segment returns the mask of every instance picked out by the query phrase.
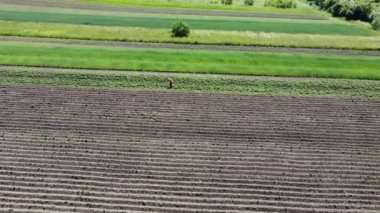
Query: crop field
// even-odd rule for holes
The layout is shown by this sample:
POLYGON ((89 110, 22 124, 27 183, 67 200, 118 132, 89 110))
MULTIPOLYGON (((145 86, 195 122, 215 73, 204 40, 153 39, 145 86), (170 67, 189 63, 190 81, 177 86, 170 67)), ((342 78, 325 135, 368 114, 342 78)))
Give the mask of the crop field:
POLYGON ((0 42, 0 64, 5 65, 16 65, 50 67, 73 68, 104 69, 124 70, 176 72, 205 73, 232 74, 261 75, 304 77, 343 78, 380 80, 380 62, 379 57, 316 55, 312 54, 260 53, 227 51, 183 50, 161 49, 113 48, 64 45, 56 45, 52 44, 48 45, 9 42, 5 43, 0 42))
POLYGON ((254 6, 244 6, 244 0, 236 0, 232 2, 232 5, 228 6, 223 5, 220 1, 214 0, 77 0, 77 2, 85 2, 106 4, 110 5, 129 6, 140 6, 176 8, 198 9, 219 10, 229 10, 257 12, 286 13, 290 13, 297 14, 295 13, 303 14, 318 13, 314 10, 304 1, 296 0, 297 8, 291 8, 284 11, 284 10, 272 7, 264 7, 264 0, 257 0, 254 2, 254 6))
POLYGON ((109 26, 143 27, 146 28, 164 28, 169 29, 172 24, 178 20, 186 22, 195 30, 200 29, 214 30, 237 31, 263 32, 300 34, 299 33, 307 34, 336 35, 348 35, 365 36, 376 35, 372 31, 348 24, 330 22, 323 20, 311 20, 309 21, 293 19, 287 20, 279 19, 255 19, 253 18, 247 19, 212 17, 196 17, 167 16, 159 14, 153 15, 149 15, 141 13, 125 15, 99 14, 84 14, 80 11, 76 13, 70 12, 58 12, 59 10, 52 12, 48 12, 30 11, 30 9, 8 10, 4 8, 0 11, 0 20, 13 21, 23 21, 36 22, 57 23, 80 24, 86 25, 109 26))
POLYGON ((262 95, 310 97, 327 97, 334 98, 355 99, 380 100, 380 83, 375 80, 329 79, 310 78, 306 79, 247 76, 198 74, 186 73, 140 72, 123 72, 107 70, 83 70, 52 68, 43 68, 39 67, 33 68, 4 66, 6 67, 0 67, 0 85, 53 87, 79 89, 105 89, 118 90, 127 88, 130 90, 142 90, 168 92, 168 91, 187 92, 201 92, 231 94, 262 95), (167 78, 174 78, 177 83, 175 87, 169 90, 166 86, 167 78))
POLYGON ((232 6, 200 0, 0 0, 0 212, 35 213, 79 212, 84 213, 171 212, 274 212, 379 213, 380 207, 380 32, 368 22, 350 21, 331 16, 305 0, 295 0, 298 8, 286 9, 266 7, 265 0, 256 0, 254 6, 244 6, 243 0, 234 0, 232 6))
POLYGON ((68 24, 46 23, 21 22, 7 21, 0 21, 1 30, 0 35, 6 36, 34 37, 72 39, 89 40, 124 41, 139 42, 172 43, 197 44, 229 45, 227 46, 267 46, 290 47, 322 48, 331 49, 351 49, 380 50, 380 36, 357 36, 335 35, 309 35, 305 34, 261 33, 246 32, 242 33, 237 32, 225 31, 193 30, 188 38, 178 38, 172 37, 170 32, 165 29, 153 29, 129 27, 117 27, 101 26, 79 25, 68 24))
POLYGON ((279 98, 244 96, 166 93, 47 89, 2 86, 0 94, 0 105, 2 109, 0 124, 1 129, 0 136, 1 164, 0 168, 1 210, 37 212, 68 211, 90 212, 149 211, 172 212, 190 212, 194 211, 215 212, 257 211, 374 212, 380 210, 379 163, 379 102, 351 101, 323 99, 279 98))
POLYGON ((34 0, 29 3, 20 1, 0 0, 0 35, 7 36, 86 39, 97 40, 112 40, 149 42, 208 44, 247 45, 298 47, 325 48, 352 49, 380 49, 380 34, 364 25, 332 19, 321 13, 288 13, 284 9, 282 13, 277 12, 256 13, 231 10, 206 10, 162 8, 134 6, 124 7, 99 4, 92 5, 70 1, 54 1, 34 0), (170 33, 171 24, 179 20, 185 22, 193 29, 189 38, 183 39, 173 38, 170 33))

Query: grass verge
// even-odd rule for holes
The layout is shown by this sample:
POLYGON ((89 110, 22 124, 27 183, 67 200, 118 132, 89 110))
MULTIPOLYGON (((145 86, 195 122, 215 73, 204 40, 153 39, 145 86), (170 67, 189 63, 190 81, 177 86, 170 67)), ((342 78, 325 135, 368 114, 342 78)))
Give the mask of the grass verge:
MULTIPOLYGON (((184 17, 180 20, 190 25, 191 29, 235 31, 241 31, 273 33, 306 34, 333 35, 373 36, 378 34, 375 31, 354 25, 337 22, 318 21, 307 21, 272 19, 257 19, 253 18, 244 20, 234 19, 229 20, 224 18, 208 17, 199 16, 198 18, 190 17, 184 17)), ((173 23, 179 20, 177 16, 165 17, 159 15, 146 17, 141 14, 130 15, 126 16, 109 14, 83 14, 63 12, 58 10, 55 12, 46 12, 23 10, 8 10, 4 9, 0 11, 0 19, 7 21, 21 21, 34 22, 57 23, 88 25, 107 26, 142 27, 148 28, 159 29, 161 28, 169 30, 173 23)))
POLYGON ((180 0, 175 1, 171 0, 170 1, 156 0, 75 0, 79 2, 93 3, 106 4, 110 4, 124 6, 134 6, 157 7, 177 8, 198 9, 204 9, 211 10, 209 9, 224 10, 247 11, 257 12, 274 13, 301 14, 318 14, 318 11, 308 8, 303 7, 303 8, 282 9, 269 7, 254 7, 244 6, 236 4, 225 6, 227 5, 213 4, 205 3, 205 1, 193 1, 195 0, 185 2, 180 0))
POLYGON ((129 41, 140 42, 184 43, 191 44, 208 44, 231 45, 245 45, 291 47, 324 48, 349 49, 357 49, 380 50, 380 36, 372 37, 344 36, 336 36, 296 34, 263 33, 241 32, 222 31, 200 30, 193 30, 188 38, 179 38, 171 37, 170 31, 165 29, 134 28, 130 27, 117 27, 91 26, 67 24, 41 23, 27 22, 0 21, 0 35, 5 36, 15 36, 32 37, 55 38, 94 40, 129 41))
POLYGON ((33 70, 22 70, 26 68, 10 71, 5 69, 0 70, 0 85, 7 85, 38 86, 47 86, 73 88, 91 88, 114 89, 146 90, 169 91, 196 92, 224 93, 231 94, 266 95, 286 96, 317 97, 352 98, 360 99, 380 100, 380 81, 356 80, 334 79, 304 79, 282 78, 250 77, 218 75, 206 75, 171 73, 156 73, 134 72, 102 71, 66 70, 42 71, 37 69, 33 70), (167 78, 175 78, 175 86, 172 90, 167 89, 167 78))
POLYGON ((101 69, 176 72, 199 73, 230 74, 251 75, 280 76, 303 77, 338 78, 380 80, 380 62, 379 57, 345 56, 301 54, 236 52, 232 51, 208 51, 186 50, 154 49, 116 48, 83 46, 51 44, 46 45, 42 44, 38 44, 11 42, 0 42, 0 64, 7 65, 39 66, 48 67, 73 68, 101 69))

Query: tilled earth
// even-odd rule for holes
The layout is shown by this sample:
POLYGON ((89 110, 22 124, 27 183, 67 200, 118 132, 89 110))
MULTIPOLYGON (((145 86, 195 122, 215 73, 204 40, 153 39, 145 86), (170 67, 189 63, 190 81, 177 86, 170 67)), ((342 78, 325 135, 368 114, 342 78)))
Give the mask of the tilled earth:
POLYGON ((380 212, 380 103, 355 100, 313 99, 286 97, 243 96, 94 90, 78 90, 0 86, 0 212, 12 211, 17 212, 120 212, 143 211, 168 212, 250 212, 254 211, 299 212, 380 212))

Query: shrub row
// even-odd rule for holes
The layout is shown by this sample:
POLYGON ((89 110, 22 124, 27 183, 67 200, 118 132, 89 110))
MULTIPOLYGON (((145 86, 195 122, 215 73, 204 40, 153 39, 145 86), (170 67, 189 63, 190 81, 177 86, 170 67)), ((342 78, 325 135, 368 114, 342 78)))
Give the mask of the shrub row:
POLYGON ((308 0, 314 2, 322 9, 327 11, 336 17, 343 17, 349 20, 358 20, 367 22, 371 23, 374 29, 380 29, 379 22, 380 22, 379 17, 380 14, 378 10, 378 5, 380 0, 308 0))
POLYGON ((296 8, 297 5, 296 4, 295 0, 266 0, 264 5, 265 7, 269 7, 284 8, 284 9, 287 8, 296 8))
MULTIPOLYGON (((218 4, 220 3, 226 5, 231 5, 233 4, 233 0, 210 0, 210 3, 214 4, 218 4)), ((244 0, 244 5, 251 6, 253 6, 254 2, 254 0, 244 0)))

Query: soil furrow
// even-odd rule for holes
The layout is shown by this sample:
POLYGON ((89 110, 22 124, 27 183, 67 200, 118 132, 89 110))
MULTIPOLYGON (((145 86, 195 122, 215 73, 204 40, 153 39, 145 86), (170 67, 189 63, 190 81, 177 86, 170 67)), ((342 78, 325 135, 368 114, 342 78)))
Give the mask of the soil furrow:
POLYGON ((253 212, 257 211, 286 212, 376 212, 380 211, 379 156, 380 102, 370 101, 252 96, 143 92, 122 91, 58 89, 0 86, 0 210, 46 212, 140 212, 253 212))

